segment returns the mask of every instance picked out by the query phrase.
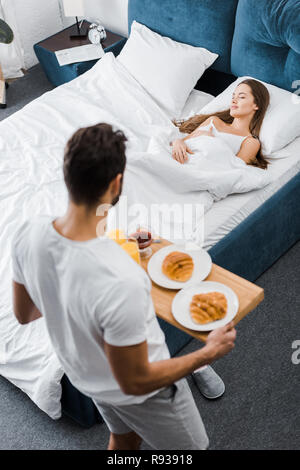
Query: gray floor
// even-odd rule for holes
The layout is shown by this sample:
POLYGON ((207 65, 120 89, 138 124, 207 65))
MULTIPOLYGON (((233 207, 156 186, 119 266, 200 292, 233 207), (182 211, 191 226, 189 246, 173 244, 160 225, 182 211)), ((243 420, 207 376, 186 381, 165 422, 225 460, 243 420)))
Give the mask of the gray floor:
POLYGON ((4 119, 20 109, 33 100, 45 92, 54 88, 47 79, 41 67, 38 65, 29 70, 23 77, 14 81, 9 84, 9 87, 6 92, 6 97, 7 107, 4 109, 0 109, 0 121, 4 119))
MULTIPOLYGON (((187 378, 207 429, 212 449, 300 449, 300 365, 294 365, 291 360, 293 351, 292 342, 300 338, 300 297, 299 293, 300 273, 300 241, 257 280, 257 284, 265 289, 265 301, 238 325, 238 334, 236 346, 232 353, 215 364, 215 369, 223 378, 226 384, 226 392, 222 398, 213 402, 205 400, 199 393, 191 379, 187 378)), ((108 434, 105 425, 101 424, 87 430, 81 428, 65 417, 55 423, 43 413, 18 389, 3 378, 0 378, 0 449, 106 449, 108 434)), ((0 113, 4 117, 15 111, 40 94, 51 89, 38 66, 32 69, 25 77, 12 84, 8 92, 8 108, 0 113)), ((196 349, 200 344, 193 340, 180 354, 188 353, 196 349)), ((141 447, 147 449, 146 444, 141 447)))

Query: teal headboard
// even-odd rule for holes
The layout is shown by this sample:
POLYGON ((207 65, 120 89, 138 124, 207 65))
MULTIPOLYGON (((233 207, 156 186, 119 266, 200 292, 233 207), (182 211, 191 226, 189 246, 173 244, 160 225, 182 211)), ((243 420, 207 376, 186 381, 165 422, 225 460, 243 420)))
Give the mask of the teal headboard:
POLYGON ((238 76, 249 75, 288 90, 295 91, 296 86, 295 82, 300 80, 300 0, 239 0, 232 48, 231 65, 232 73, 238 76))
POLYGON ((142 23, 157 32, 178 41, 196 46, 204 47, 220 55, 211 68, 218 71, 237 76, 249 75, 294 92, 295 81, 300 80, 300 0, 129 0, 128 13, 128 22, 129 28, 134 19, 142 23))
POLYGON ((129 30, 133 20, 143 23, 154 31, 162 35, 167 36, 177 41, 201 47, 204 47, 211 51, 219 54, 219 57, 212 68, 223 72, 230 73, 230 63, 231 47, 235 21, 235 16, 238 0, 129 0, 128 9, 128 22, 129 30))

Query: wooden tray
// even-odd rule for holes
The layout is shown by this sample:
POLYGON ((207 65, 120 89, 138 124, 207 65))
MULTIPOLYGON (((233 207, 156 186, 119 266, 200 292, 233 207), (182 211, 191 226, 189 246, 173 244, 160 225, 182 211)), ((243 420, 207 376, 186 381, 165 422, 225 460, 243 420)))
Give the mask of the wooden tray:
MULTIPOLYGON (((237 294, 239 301, 239 309, 234 321, 236 324, 256 307, 264 298, 264 290, 260 287, 246 280, 213 263, 211 272, 205 280, 219 282, 228 286, 237 294)), ((152 282, 152 290, 151 294, 157 316, 176 327, 182 330, 197 339, 205 342, 208 335, 208 332, 200 332, 185 328, 174 319, 171 310, 172 301, 178 291, 164 288, 152 282)), ((151 247, 154 253, 160 249, 171 244, 166 240, 161 239, 161 243, 152 243, 151 247)), ((147 266, 150 258, 142 261, 143 268, 147 271, 147 266)))

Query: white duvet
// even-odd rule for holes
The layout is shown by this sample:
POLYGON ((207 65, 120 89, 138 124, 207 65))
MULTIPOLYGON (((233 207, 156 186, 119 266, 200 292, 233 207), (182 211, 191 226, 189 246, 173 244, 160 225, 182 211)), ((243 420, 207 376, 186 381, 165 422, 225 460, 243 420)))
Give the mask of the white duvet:
MULTIPOLYGON (((45 412, 55 420, 61 416, 60 398, 61 390, 60 382, 63 371, 51 347, 43 318, 25 326, 19 325, 13 315, 11 297, 11 240, 17 228, 24 220, 39 214, 60 215, 67 206, 67 196, 62 175, 63 151, 66 141, 77 128, 101 122, 107 122, 122 130, 128 138, 127 153, 128 164, 124 180, 124 194, 129 204, 142 203, 149 208, 152 203, 183 204, 197 204, 208 210, 214 201, 236 192, 245 192, 265 186, 270 180, 268 172, 246 166, 217 138, 205 137, 193 142, 195 154, 186 165, 182 165, 172 159, 169 141, 179 135, 177 130, 157 104, 113 56, 110 52, 91 70, 73 81, 47 93, 7 119, 0 123, 0 150, 1 154, 0 181, 0 346, 0 374, 22 389, 45 412)), ((177 220, 176 223, 188 225, 188 231, 191 235, 203 215, 201 211, 188 220, 177 220)), ((169 225, 170 221, 165 220, 162 224, 169 225)))

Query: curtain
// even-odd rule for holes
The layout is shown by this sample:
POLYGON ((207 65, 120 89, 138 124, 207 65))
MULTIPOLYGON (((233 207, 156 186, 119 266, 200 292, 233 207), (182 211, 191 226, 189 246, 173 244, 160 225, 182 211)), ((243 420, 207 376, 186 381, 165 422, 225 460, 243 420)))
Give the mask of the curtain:
MULTIPOLYGON (((13 78, 23 76, 22 68, 24 68, 23 55, 22 50, 20 44, 18 40, 18 36, 15 34, 14 41, 10 44, 0 44, 0 61, 3 73, 5 78, 13 78)), ((14 8, 4 9, 7 4, 7 0, 0 0, 0 18, 7 22, 14 32, 15 33, 16 28, 16 24, 14 12, 14 8)))
POLYGON ((1 12, 3 16, 14 32, 14 40, 12 45, 2 45, 0 52, 0 60, 6 78, 14 76, 18 76, 22 75, 21 68, 28 69, 37 63, 37 59, 34 53, 33 46, 36 43, 61 30, 64 26, 60 10, 60 5, 59 0, 0 0, 1 12))

